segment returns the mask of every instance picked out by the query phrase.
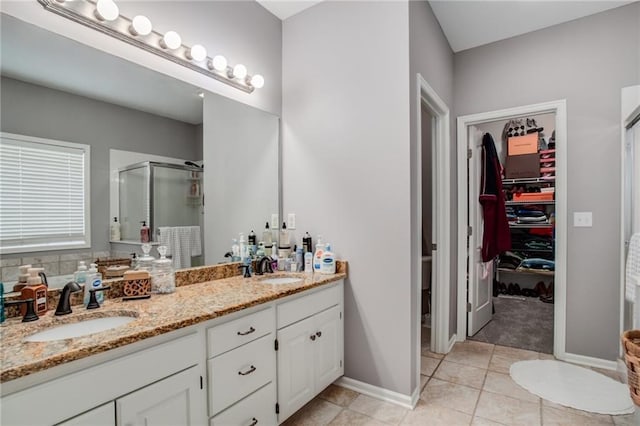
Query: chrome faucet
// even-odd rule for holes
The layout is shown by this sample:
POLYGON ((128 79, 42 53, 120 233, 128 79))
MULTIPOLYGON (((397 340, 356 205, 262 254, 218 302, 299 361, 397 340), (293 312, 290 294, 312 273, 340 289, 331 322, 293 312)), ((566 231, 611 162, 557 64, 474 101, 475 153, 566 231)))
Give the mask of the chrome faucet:
POLYGON ((69 281, 63 288, 60 293, 60 297, 58 305, 54 315, 58 316, 72 313, 70 302, 70 297, 71 293, 74 293, 82 290, 81 285, 74 281, 69 281))

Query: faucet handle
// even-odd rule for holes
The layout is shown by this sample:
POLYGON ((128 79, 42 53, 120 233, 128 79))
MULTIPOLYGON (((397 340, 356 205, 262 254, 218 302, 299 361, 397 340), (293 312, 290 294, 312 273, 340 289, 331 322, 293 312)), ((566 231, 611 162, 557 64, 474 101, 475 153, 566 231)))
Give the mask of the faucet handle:
POLYGON ((249 264, 245 265, 239 265, 239 269, 243 270, 244 272, 243 277, 246 278, 251 278, 251 269, 250 271, 251 265, 249 264))
POLYGON ((8 301, 4 301, 4 306, 13 305, 17 305, 25 303, 26 307, 26 311, 23 317, 22 322, 30 322, 38 320, 39 318, 35 311, 34 306, 34 298, 28 298, 28 299, 8 301))
POLYGON ((100 307, 95 294, 98 291, 102 291, 107 290, 111 288, 110 286, 101 286, 103 287, 89 289, 90 297, 90 299, 86 309, 95 309, 100 307))

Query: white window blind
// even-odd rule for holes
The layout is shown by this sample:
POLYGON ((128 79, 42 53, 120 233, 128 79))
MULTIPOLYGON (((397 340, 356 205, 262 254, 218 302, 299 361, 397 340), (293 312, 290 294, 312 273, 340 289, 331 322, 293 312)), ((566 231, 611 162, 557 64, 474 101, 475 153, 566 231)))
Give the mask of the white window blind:
POLYGON ((90 233, 88 197, 89 193, 89 169, 90 147, 86 145, 10 134, 0 132, 0 253, 9 253, 90 247, 90 233))

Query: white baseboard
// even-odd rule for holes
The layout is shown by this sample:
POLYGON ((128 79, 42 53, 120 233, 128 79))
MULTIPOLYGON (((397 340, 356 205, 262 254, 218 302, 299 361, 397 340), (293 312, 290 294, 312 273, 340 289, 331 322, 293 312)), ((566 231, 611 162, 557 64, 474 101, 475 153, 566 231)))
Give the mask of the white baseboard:
POLYGON ((451 351, 457 340, 457 334, 454 334, 449 341, 447 352, 448 353, 451 351))
POLYGON ((558 359, 565 361, 586 366, 599 368, 616 371, 618 368, 618 363, 615 361, 611 361, 598 358, 591 357, 570 353, 565 353, 558 359))
POLYGON ((333 383, 337 385, 360 393, 369 396, 385 401, 390 402, 408 409, 413 409, 418 401, 420 393, 420 388, 419 384, 411 396, 403 394, 376 386, 343 376, 333 383))

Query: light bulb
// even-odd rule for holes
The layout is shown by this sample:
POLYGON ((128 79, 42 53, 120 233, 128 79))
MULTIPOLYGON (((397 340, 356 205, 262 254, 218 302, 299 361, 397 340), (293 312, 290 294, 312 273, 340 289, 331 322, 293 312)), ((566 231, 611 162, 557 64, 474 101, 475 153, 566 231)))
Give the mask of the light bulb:
POLYGON ((202 45, 196 44, 189 49, 187 50, 186 55, 188 59, 191 59, 200 62, 207 58, 207 54, 206 50, 202 45))
POLYGON ((247 70, 245 66, 241 64, 238 64, 234 66, 233 71, 233 77, 240 79, 244 79, 245 78, 247 74, 247 70))
POLYGON ((226 70, 227 66, 227 61, 225 57, 221 55, 216 55, 210 63, 209 66, 210 69, 214 69, 217 71, 221 72, 226 70))
POLYGON ((166 49, 170 49, 174 50, 180 47, 182 43, 180 35, 174 31, 168 31, 163 37, 160 42, 161 46, 166 49))
POLYGON ((264 82, 264 77, 258 74, 251 76, 250 84, 254 87, 258 89, 262 88, 264 86, 265 80, 264 82))
POLYGON ((145 16, 141 15, 138 15, 133 18, 132 23, 129 28, 130 33, 135 36, 145 36, 151 33, 152 29, 152 25, 149 19, 145 16))
POLYGON ((113 0, 98 0, 96 5, 95 16, 100 20, 112 21, 118 18, 119 14, 119 9, 113 0))

